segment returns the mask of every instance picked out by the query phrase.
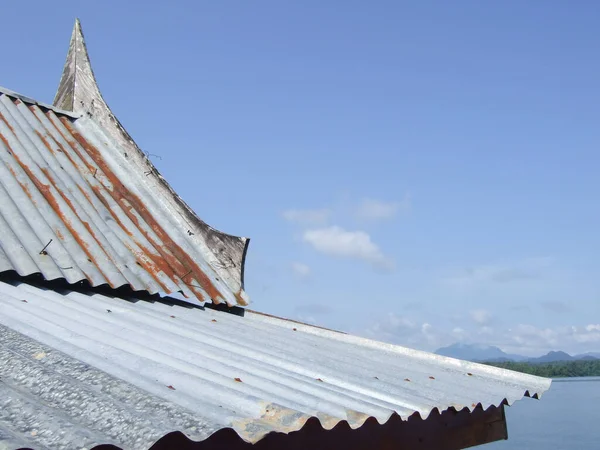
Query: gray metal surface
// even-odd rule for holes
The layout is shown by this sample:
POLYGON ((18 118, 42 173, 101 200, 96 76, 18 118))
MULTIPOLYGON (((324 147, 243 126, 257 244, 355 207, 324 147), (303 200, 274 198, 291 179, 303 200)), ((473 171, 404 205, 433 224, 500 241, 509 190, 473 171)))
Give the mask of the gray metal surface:
POLYGON ((40 273, 47 280, 63 278, 70 283, 86 280, 93 286, 106 284, 113 288, 126 285, 137 291, 173 293, 181 291, 185 296, 201 300, 244 305, 248 301, 240 283, 231 283, 218 274, 215 268, 219 260, 205 239, 182 222, 182 218, 165 205, 164 196, 154 188, 152 171, 130 164, 131 155, 90 117, 74 119, 9 92, 0 92, 0 272, 13 270, 22 276, 40 273))
POLYGON ((394 413, 405 419, 416 413, 425 418, 434 410, 486 408, 518 400, 526 394, 537 397, 549 388, 550 380, 412 350, 247 311, 244 317, 172 302, 124 299, 98 294, 48 290, 25 284, 0 282, 0 353, 0 366, 4 368, 0 387, 6 413, 0 413, 0 435, 30 440, 51 448, 61 448, 62 437, 35 436, 29 423, 40 423, 41 416, 49 418, 43 427, 50 434, 65 429, 65 449, 74 435, 89 442, 103 441, 124 444, 129 448, 148 448, 145 442, 135 440, 137 426, 147 431, 150 423, 135 417, 147 417, 156 429, 154 436, 169 431, 181 430, 200 440, 216 429, 233 428, 245 441, 254 442, 273 431, 286 433, 300 429, 310 417, 317 417, 326 430, 345 420, 353 429, 361 426, 370 416, 384 424, 394 413), (110 425, 101 418, 106 410, 117 411, 110 425), (84 414, 72 404, 86 403, 96 405, 84 414), (30 412, 39 404, 34 416, 23 417, 19 410, 30 412), (33 343, 10 332, 17 332, 37 342, 33 343), (164 423, 152 416, 167 418, 164 423), (51 391, 41 387, 57 386, 51 391))
MULTIPOLYGON (((202 248, 203 256, 222 282, 229 287, 236 297, 238 304, 248 303, 243 290, 244 278, 244 262, 249 240, 245 238, 227 234, 213 228, 203 221, 198 216, 173 189, 159 172, 150 159, 136 144, 134 140, 109 107, 102 95, 93 71, 80 23, 77 19, 73 29, 66 60, 54 103, 58 107, 93 120, 120 150, 126 157, 125 170, 142 176, 146 187, 151 190, 155 197, 160 198, 162 214, 170 217, 170 221, 178 224, 187 233, 186 241, 195 243, 202 248)), ((190 135, 190 148, 196 148, 194 131, 190 135)), ((200 169, 206 173, 213 168, 205 166, 200 169)), ((171 130, 171 132, 179 133, 185 130, 171 130)))

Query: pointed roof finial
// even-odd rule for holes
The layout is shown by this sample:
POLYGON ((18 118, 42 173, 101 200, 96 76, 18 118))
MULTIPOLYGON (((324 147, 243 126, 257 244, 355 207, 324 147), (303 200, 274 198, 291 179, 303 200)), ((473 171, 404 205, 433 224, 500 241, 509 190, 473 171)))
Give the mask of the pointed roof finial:
POLYGON ((102 98, 92 69, 81 26, 80 20, 77 17, 73 30, 66 60, 62 75, 56 95, 53 104, 57 107, 67 111, 80 112, 82 113, 86 111, 92 101, 96 99, 101 100, 102 98))

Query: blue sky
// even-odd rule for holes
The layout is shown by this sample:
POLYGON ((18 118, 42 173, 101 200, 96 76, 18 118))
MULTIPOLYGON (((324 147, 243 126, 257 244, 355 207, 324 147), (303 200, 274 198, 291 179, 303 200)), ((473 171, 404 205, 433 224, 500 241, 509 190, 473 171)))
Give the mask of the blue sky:
POLYGON ((600 6, 597 2, 439 1, 171 2, 10 2, 3 6, 1 86, 51 103, 60 77, 75 16, 81 19, 95 73, 106 101, 143 150, 161 157, 153 160, 161 172, 203 219, 220 230, 252 238, 246 268, 246 287, 255 309, 427 350, 458 341, 494 344, 508 351, 536 354, 555 348, 575 352, 600 351, 600 242, 599 171, 600 63, 598 58, 600 6))

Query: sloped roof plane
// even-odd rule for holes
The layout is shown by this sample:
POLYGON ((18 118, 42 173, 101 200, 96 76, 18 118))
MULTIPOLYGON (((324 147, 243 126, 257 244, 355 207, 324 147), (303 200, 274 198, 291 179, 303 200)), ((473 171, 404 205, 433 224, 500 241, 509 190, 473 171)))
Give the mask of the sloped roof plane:
MULTIPOLYGON (((490 410, 482 438, 464 431, 460 446, 450 440, 442 446, 428 447, 448 431, 439 430, 440 437, 421 435, 427 445, 406 448, 460 448, 506 437, 503 418, 494 411, 525 396, 540 396, 549 386, 549 380, 474 363, 457 360, 246 311, 243 317, 163 299, 141 300, 134 296, 123 298, 88 291, 52 290, 17 282, 0 282, 0 369, 2 398, 16 399, 5 411, 12 411, 22 405, 50 404, 55 410, 40 408, 28 416, 27 422, 45 424, 49 431, 58 433, 57 415, 71 434, 63 438, 62 446, 86 445, 112 443, 127 448, 146 449, 169 431, 181 431, 194 441, 207 441, 219 430, 230 429, 245 443, 258 444, 274 433, 293 433, 311 427, 314 420, 325 430, 348 426, 347 431, 373 426, 373 440, 388 422, 400 426, 442 414, 448 428, 459 414, 477 416, 490 410), (100 417, 111 412, 114 422, 103 422, 100 417), (37 389, 41 380, 48 388, 37 389)), ((46 447, 56 436, 41 435, 27 438, 30 444, 46 447)), ((0 414, 0 429, 12 436, 15 424, 0 414)))
POLYGON ((222 233, 205 224, 172 189, 127 133, 103 100, 93 74, 80 25, 78 20, 74 29, 64 70, 55 101, 56 110, 5 90, 0 91, 0 144, 3 161, 0 194, 3 198, 3 216, 0 220, 0 247, 6 251, 0 255, 0 271, 14 270, 21 276, 39 273, 47 280, 62 278, 71 283, 87 280, 92 286, 106 284, 113 288, 126 285, 135 290, 170 293, 179 292, 202 301, 244 306, 249 302, 243 287, 244 260, 249 240, 222 233))

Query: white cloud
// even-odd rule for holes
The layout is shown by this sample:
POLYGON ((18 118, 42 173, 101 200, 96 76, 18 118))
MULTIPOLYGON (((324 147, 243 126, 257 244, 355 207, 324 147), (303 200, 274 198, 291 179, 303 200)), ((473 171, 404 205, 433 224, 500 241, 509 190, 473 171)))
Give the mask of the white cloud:
POLYGON ((488 326, 483 326, 479 328, 478 333, 480 335, 486 335, 490 336, 494 334, 494 329, 488 326))
POLYGON ((476 323, 480 325, 484 325, 490 322, 490 321, 492 317, 490 312, 486 310, 481 309, 477 310, 470 311, 470 316, 472 320, 476 323))
MULTIPOLYGON (((553 350, 561 350, 573 355, 582 354, 588 352, 598 352, 600 348, 600 323, 591 323, 583 325, 571 326, 540 327, 530 324, 518 324, 508 328, 492 327, 488 325, 456 326, 447 328, 438 324, 434 325, 430 322, 420 322, 415 318, 389 313, 370 326, 366 331, 369 336, 375 339, 396 344, 433 351, 438 348, 458 342, 496 346, 508 353, 535 357, 543 355, 553 350)), ((487 315, 481 314, 486 319, 487 315)))
POLYGON ((404 316, 400 316, 394 313, 389 313, 378 321, 373 324, 366 330, 366 334, 375 339, 407 346, 415 348, 421 348, 436 349, 446 340, 439 330, 430 323, 424 322, 420 324, 416 321, 404 316))
POLYGON ((509 283, 517 281, 531 279, 540 277, 544 270, 551 266, 553 262, 553 258, 543 257, 541 258, 531 258, 509 264, 494 264, 482 265, 464 269, 453 275, 444 279, 446 283, 459 287, 471 287, 483 284, 496 283, 509 283))
POLYGON ((291 264, 291 268, 293 272, 297 277, 302 278, 306 278, 311 275, 311 270, 309 266, 305 264, 298 262, 294 262, 291 264))
POLYGON ((356 214, 359 219, 375 221, 389 219, 401 212, 408 212, 411 208, 411 197, 407 193, 401 201, 391 202, 367 198, 363 199, 356 211, 356 214))
POLYGON ((303 240, 319 252, 328 255, 336 257, 358 259, 363 260, 378 267, 391 268, 392 262, 386 258, 380 249, 371 239, 370 235, 363 231, 348 231, 338 226, 331 226, 325 228, 306 230, 303 235, 303 240))
POLYGON ((583 326, 575 326, 539 327, 529 324, 520 324, 496 336, 492 337, 504 351, 534 356, 539 356, 553 350, 560 350, 568 352, 572 355, 592 351, 597 351, 600 344, 600 324, 590 324, 583 326))
POLYGON ((322 209, 303 210, 297 209, 290 209, 283 212, 282 215, 285 220, 303 225, 322 225, 327 223, 331 216, 331 210, 324 208, 322 209))

